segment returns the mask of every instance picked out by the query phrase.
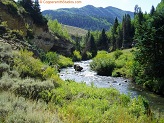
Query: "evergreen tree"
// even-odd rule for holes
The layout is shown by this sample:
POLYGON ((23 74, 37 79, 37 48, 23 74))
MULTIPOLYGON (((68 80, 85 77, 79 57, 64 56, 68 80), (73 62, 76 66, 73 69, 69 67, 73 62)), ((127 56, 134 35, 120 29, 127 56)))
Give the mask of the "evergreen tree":
POLYGON ((87 60, 88 59, 87 52, 91 53, 92 57, 95 57, 97 54, 97 47, 95 41, 95 40, 92 34, 91 35, 89 30, 87 35, 88 36, 86 36, 88 40, 86 42, 85 47, 82 54, 83 60, 87 60))
POLYGON ((151 16, 154 14, 155 10, 154 6, 152 6, 150 13, 151 16))
POLYGON ((119 24, 118 21, 117 17, 116 16, 115 20, 112 31, 112 48, 113 46, 112 51, 116 50, 116 40, 118 33, 117 32, 117 28, 119 24))
POLYGON ((95 40, 92 34, 91 34, 89 42, 87 43, 88 51, 92 53, 92 57, 95 57, 97 54, 97 47, 95 41, 95 40))
POLYGON ((123 39, 123 35, 122 26, 120 24, 117 28, 117 34, 118 34, 116 38, 116 49, 118 49, 122 48, 123 39))
POLYGON ((123 46, 124 48, 128 48, 131 47, 133 36, 134 36, 133 27, 131 23, 131 19, 129 14, 126 15, 125 13, 125 17, 124 15, 122 23, 123 33, 123 46))
POLYGON ((76 34, 75 39, 75 49, 80 52, 81 52, 80 39, 78 35, 79 34, 76 34))
POLYGON ((134 37, 137 39, 137 48, 138 50, 136 51, 135 58, 136 63, 135 70, 137 72, 134 72, 136 77, 135 77, 137 82, 144 84, 145 86, 151 90, 161 94, 164 94, 164 81, 163 83, 164 76, 163 78, 164 72, 164 27, 164 12, 156 12, 152 15, 154 16, 150 15, 149 17, 146 21, 142 21, 142 24, 137 27, 137 28, 136 35, 138 36, 134 37))
POLYGON ((98 50, 103 50, 108 51, 109 50, 109 46, 108 39, 106 34, 105 29, 103 29, 101 34, 100 34, 97 47, 98 47, 98 50))

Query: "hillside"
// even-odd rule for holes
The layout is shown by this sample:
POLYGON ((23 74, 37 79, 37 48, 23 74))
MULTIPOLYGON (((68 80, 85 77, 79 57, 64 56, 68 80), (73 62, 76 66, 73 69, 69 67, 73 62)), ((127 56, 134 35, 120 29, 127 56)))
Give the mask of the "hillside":
POLYGON ((21 45, 21 47, 25 47, 32 50, 40 49, 47 52, 48 51, 54 51, 64 55, 68 56, 72 55, 71 50, 73 47, 72 43, 68 40, 51 33, 48 29, 47 22, 47 20, 38 12, 33 8, 25 8, 18 3, 12 0, 5 0, 7 1, 0 0, 0 37, 1 41, 9 43, 13 45, 18 45, 14 47, 20 48, 21 45))
POLYGON ((76 27, 66 25, 62 25, 62 28, 67 30, 70 35, 72 36, 76 36, 81 37, 86 36, 86 35, 88 31, 84 29, 76 27))
POLYGON ((48 15, 53 18, 51 19, 56 19, 61 23, 67 25, 78 27, 88 30, 102 30, 102 28, 108 30, 113 23, 114 23, 114 19, 117 17, 119 22, 120 21, 121 21, 123 16, 126 14, 129 14, 133 19, 133 12, 125 11, 122 10, 117 8, 113 7, 110 6, 105 8, 99 7, 97 8, 91 5, 88 5, 81 8, 63 8, 55 10, 46 10, 41 13, 44 15, 48 15))

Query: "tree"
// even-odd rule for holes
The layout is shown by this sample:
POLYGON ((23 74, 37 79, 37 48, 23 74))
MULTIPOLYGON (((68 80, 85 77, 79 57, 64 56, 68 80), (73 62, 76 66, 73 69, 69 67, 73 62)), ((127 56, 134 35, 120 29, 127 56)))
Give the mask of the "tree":
POLYGON ((112 44, 112 48, 113 46, 112 51, 116 50, 116 39, 117 37, 116 36, 118 35, 117 30, 118 25, 119 25, 117 17, 116 16, 115 20, 112 31, 112 42, 111 40, 112 44))
POLYGON ((79 34, 76 34, 75 39, 75 49, 80 52, 81 52, 80 39, 78 35, 79 34))
POLYGON ((40 6, 38 0, 35 0, 34 2, 31 0, 20 0, 17 2, 20 3, 20 6, 21 4, 24 8, 33 19, 35 24, 40 25, 48 24, 47 23, 47 19, 44 17, 42 15, 40 11, 40 6))
POLYGON ((133 27, 131 23, 131 18, 129 14, 126 15, 125 13, 125 16, 123 16, 122 26, 123 30, 123 46, 122 44, 123 48, 127 48, 131 47, 132 41, 134 34, 134 32, 133 27))
POLYGON ((105 29, 103 29, 101 34, 100 34, 97 47, 98 47, 98 50, 103 50, 108 51, 109 50, 109 46, 108 39, 106 34, 105 29))
POLYGON ((154 6, 153 5, 150 11, 150 15, 152 16, 154 14, 155 10, 154 6))
POLYGON ((137 43, 137 49, 135 55, 135 59, 137 66, 134 68, 137 70, 135 77, 137 82, 141 83, 145 86, 151 90, 161 94, 164 94, 164 85, 163 81, 164 77, 163 78, 164 72, 164 27, 164 12, 155 12, 153 16, 150 15, 148 19, 147 20, 142 22, 142 24, 136 29, 140 31, 137 31, 137 34, 138 33, 136 37, 138 42, 137 43))
POLYGON ((117 31, 116 44, 116 49, 120 49, 122 47, 123 39, 123 34, 122 25, 120 25, 117 27, 117 31))
POLYGON ((87 56, 87 52, 91 53, 92 57, 95 57, 97 54, 97 47, 95 41, 95 40, 92 34, 91 35, 89 30, 87 36, 88 41, 86 43, 84 50, 82 54, 84 60, 88 59, 87 56))

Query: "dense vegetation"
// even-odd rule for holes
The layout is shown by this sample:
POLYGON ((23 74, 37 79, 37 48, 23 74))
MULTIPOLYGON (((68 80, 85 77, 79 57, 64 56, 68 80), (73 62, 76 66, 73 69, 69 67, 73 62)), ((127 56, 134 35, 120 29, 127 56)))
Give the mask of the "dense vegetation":
POLYGON ((163 79, 164 71, 164 34, 163 36, 164 30, 164 12, 163 8, 159 8, 163 3, 164 5, 164 1, 162 0, 162 1, 157 8, 158 12, 157 10, 156 12, 153 6, 149 15, 143 14, 140 10, 138 14, 137 12, 136 20, 138 20, 138 22, 136 26, 135 38, 137 42, 137 46, 136 44, 137 49, 135 53, 135 66, 136 70, 134 72, 134 76, 136 83, 142 84, 146 87, 155 92, 160 94, 164 94, 164 81, 163 83, 164 77, 163 79))
POLYGON ((121 21, 123 16, 123 15, 128 14, 133 18, 133 13, 131 12, 124 11, 113 7, 101 8, 103 7, 97 8, 96 7, 89 5, 88 5, 84 7, 77 9, 79 8, 74 8, 66 9, 68 8, 63 9, 53 10, 46 10, 42 12, 44 16, 45 15, 48 15, 52 17, 52 19, 56 19, 61 23, 67 25, 78 27, 88 30, 102 30, 103 28, 107 31, 114 22, 114 19, 117 17, 119 21, 121 21))
MULTIPOLYGON (((0 105, 0 121, 3 122, 37 122, 35 123, 59 121, 68 122, 117 122, 123 121, 130 122, 153 122, 158 121, 162 123, 164 121, 161 119, 156 119, 152 113, 147 101, 144 98, 140 97, 133 99, 128 96, 121 94, 116 90, 112 89, 107 89, 92 87, 94 86, 89 87, 84 83, 80 84, 72 81, 62 81, 59 77, 57 73, 57 68, 49 65, 40 61, 40 60, 33 57, 32 52, 24 51, 12 51, 11 46, 3 43, 1 43, 1 57, 1 64, 0 93, 1 102, 0 105)), ((46 56, 48 61, 56 61, 56 54, 48 53, 46 56), (50 54, 53 56, 52 59, 48 59, 50 54)), ((67 62, 66 60, 63 61, 67 62)))
MULTIPOLYGON (((115 22, 111 30, 108 34, 108 37, 109 47, 111 51, 115 51, 116 49, 129 48, 133 46, 135 46, 136 47, 133 53, 133 58, 127 59, 128 60, 132 60, 132 61, 129 66, 129 71, 131 71, 130 77, 138 84, 140 84, 152 91, 162 95, 164 94, 164 84, 163 79, 164 69, 164 44, 163 42, 164 38, 163 34, 164 30, 163 26, 164 26, 163 19, 164 21, 164 12, 162 7, 161 7, 164 3, 162 0, 161 2, 157 7, 157 11, 152 5, 152 8, 150 12, 150 14, 145 13, 144 15, 141 9, 141 8, 136 5, 135 8, 135 16, 134 20, 131 20, 129 15, 125 15, 121 24, 118 21, 116 17, 115 22)), ((108 57, 108 55, 100 53, 93 61, 91 65, 92 68, 100 74, 107 75, 111 75, 111 74, 115 75, 118 73, 120 74, 120 70, 116 71, 118 72, 113 72, 115 71, 115 66, 117 69, 117 59, 114 57, 108 57)), ((95 38, 99 41, 101 41, 96 36, 95 34, 95 38)), ((122 67, 120 68, 125 69, 126 69, 126 65, 122 67)), ((120 60, 120 63, 124 64, 124 62, 120 60)), ((106 46, 108 45, 103 45, 106 46)))
MULTIPOLYGON (((82 123, 91 122, 95 123, 108 122, 121 123, 119 122, 136 123, 146 122, 151 123, 157 122, 162 123, 164 122, 163 117, 157 116, 152 112, 147 101, 141 96, 133 99, 128 95, 120 94, 116 89, 102 88, 97 88, 93 86, 88 86, 84 83, 79 84, 71 80, 62 81, 58 74, 59 67, 60 68, 74 65, 71 59, 53 52, 44 52, 40 55, 35 55, 32 51, 28 51, 25 47, 18 49, 14 49, 11 44, 7 43, 6 40, 10 40, 14 42, 25 39, 24 38, 20 31, 12 30, 8 29, 6 24, 6 22, 0 22, 0 45, 0 118, 0 122, 15 122, 19 123, 28 122, 40 123, 49 122, 69 122, 82 123), (7 37, 2 36, 5 33, 7 37)), ((90 66, 100 73, 116 76, 120 76, 133 77, 137 83, 137 79, 142 81, 140 83, 150 87, 151 83, 150 79, 152 76, 156 83, 149 89, 156 89, 153 91, 160 92, 161 87, 160 83, 162 79, 163 69, 158 69, 158 71, 152 71, 158 64, 163 65, 163 44, 162 39, 163 23, 163 17, 161 9, 157 11, 152 12, 153 20, 149 19, 150 15, 144 15, 146 18, 136 25, 136 30, 135 34, 137 43, 137 47, 132 50, 127 50, 123 51, 117 50, 111 54, 108 54, 106 44, 109 48, 108 36, 103 29, 101 33, 91 32, 89 30, 83 41, 76 44, 76 49, 73 53, 72 57, 74 61, 81 60, 82 58, 87 59, 96 56, 90 66), (158 58, 154 57, 149 57, 154 50, 158 58), (149 45, 140 45, 146 43, 147 36, 152 42, 148 42, 149 45), (151 76, 145 72, 148 68, 152 72, 151 76), (96 52, 98 48, 105 51, 96 52), (144 31, 141 29, 145 29, 144 36, 140 35, 144 31), (147 61, 143 60, 143 56, 147 58, 147 61), (148 50, 151 45, 154 49, 148 50), (85 50, 81 51, 81 45, 85 50), (148 77, 140 79, 144 75, 148 77), (161 25, 156 24, 158 21, 161 25), (157 40, 159 42, 152 43, 157 40), (99 43, 101 47, 97 47, 99 43), (150 22, 148 27, 147 22, 150 22), (104 41, 105 46, 102 45, 104 41)), ((140 10, 136 15, 136 19, 142 20, 139 15, 143 15, 140 10)), ((51 25, 56 24, 58 28, 58 23, 54 21, 51 25)), ((59 26, 59 30, 52 32, 55 33, 62 30, 59 26)), ((117 25, 117 18, 114 24, 117 25)), ((28 11, 30 15, 32 11, 28 11)), ((64 36, 63 33, 58 34, 64 36)), ((15 3, 11 6, 17 5, 15 3)), ((11 2, 11 0, 7 5, 11 2)))
POLYGON ((132 53, 135 51, 131 49, 127 49, 129 50, 122 50, 124 51, 118 50, 117 50, 111 53, 107 53, 106 51, 99 51, 97 55, 93 60, 90 65, 92 69, 98 73, 100 75, 108 75, 116 77, 121 77, 121 76, 123 77, 132 78, 132 72, 133 66, 132 66, 134 61, 133 58, 134 57, 132 53))

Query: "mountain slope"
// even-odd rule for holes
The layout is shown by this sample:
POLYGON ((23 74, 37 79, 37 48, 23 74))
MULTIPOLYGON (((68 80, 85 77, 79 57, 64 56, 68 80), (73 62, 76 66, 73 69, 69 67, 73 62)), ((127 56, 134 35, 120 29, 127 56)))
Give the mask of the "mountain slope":
MULTIPOLYGON (((38 20, 38 16, 35 15, 35 19, 34 16, 32 16, 34 13, 30 12, 32 13, 29 12, 18 3, 13 0, 0 0, 0 42, 4 42, 8 43, 12 45, 17 45, 13 47, 15 48, 13 49, 19 48, 20 45, 23 45, 20 47, 35 47, 35 46, 40 49, 47 52, 48 51, 54 51, 58 53, 66 56, 70 56, 72 53, 73 45, 70 41, 66 39, 51 33, 48 29, 47 22, 40 24, 41 23, 36 23, 36 20, 38 20)), ((39 18, 44 20, 44 18, 43 17, 39 18)), ((29 48, 33 50, 35 48, 29 48)))
POLYGON ((108 30, 113 23, 114 23, 114 19, 117 17, 120 22, 125 14, 129 14, 133 19, 133 12, 125 11, 122 10, 114 7, 108 7, 104 8, 100 7, 97 8, 91 5, 88 5, 81 8, 65 8, 54 10, 46 10, 41 13, 44 15, 48 15, 52 17, 52 19, 56 19, 61 23, 67 25, 78 27, 89 30, 102 30, 102 28, 108 30))

